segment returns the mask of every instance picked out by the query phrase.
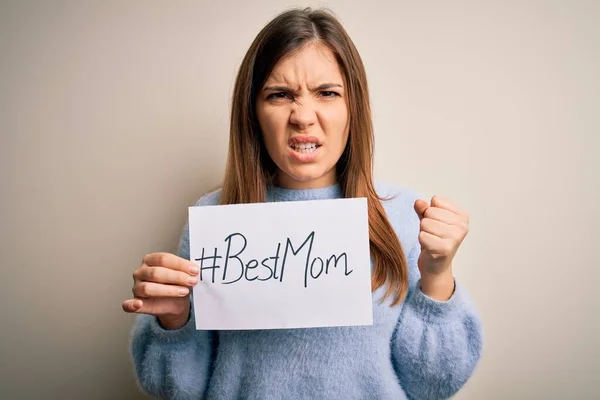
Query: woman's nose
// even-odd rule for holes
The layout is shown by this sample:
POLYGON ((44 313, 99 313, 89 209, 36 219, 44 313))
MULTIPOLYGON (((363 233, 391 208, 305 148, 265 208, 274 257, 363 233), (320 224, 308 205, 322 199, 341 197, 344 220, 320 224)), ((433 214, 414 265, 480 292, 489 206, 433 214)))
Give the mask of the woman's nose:
POLYGON ((315 123, 317 119, 316 115, 316 111, 313 104, 310 100, 302 100, 294 103, 291 113, 290 118, 290 123, 297 126, 301 130, 306 128, 310 126, 315 123))

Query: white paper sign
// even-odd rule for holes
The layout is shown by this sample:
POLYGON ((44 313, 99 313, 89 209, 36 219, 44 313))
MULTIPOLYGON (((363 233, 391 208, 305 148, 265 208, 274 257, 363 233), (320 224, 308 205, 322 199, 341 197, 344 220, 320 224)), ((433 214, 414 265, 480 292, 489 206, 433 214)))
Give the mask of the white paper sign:
POLYGON ((191 260, 196 262, 201 269, 201 280, 193 289, 193 297, 196 328, 202 330, 237 330, 372 325, 371 274, 368 231, 367 202, 364 198, 189 207, 191 260))

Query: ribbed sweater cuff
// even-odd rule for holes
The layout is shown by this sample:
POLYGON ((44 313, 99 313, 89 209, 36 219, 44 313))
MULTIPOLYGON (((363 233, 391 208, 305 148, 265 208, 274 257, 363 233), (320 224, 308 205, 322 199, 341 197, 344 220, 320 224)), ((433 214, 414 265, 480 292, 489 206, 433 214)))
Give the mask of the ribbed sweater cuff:
POLYGON ((158 317, 154 316, 150 319, 150 324, 151 332, 157 337, 168 342, 177 342, 191 338, 196 329, 195 328, 195 320, 193 317, 193 305, 190 310, 190 317, 187 322, 183 327, 176 329, 169 330, 164 328, 160 325, 158 317))
POLYGON ((422 317, 424 321, 437 324, 444 324, 452 322, 457 317, 465 312, 468 307, 467 301, 460 284, 455 279, 455 289, 451 298, 445 301, 439 301, 432 298, 423 293, 421 289, 421 279, 417 283, 416 288, 412 295, 407 302, 407 306, 413 308, 416 314, 422 317))

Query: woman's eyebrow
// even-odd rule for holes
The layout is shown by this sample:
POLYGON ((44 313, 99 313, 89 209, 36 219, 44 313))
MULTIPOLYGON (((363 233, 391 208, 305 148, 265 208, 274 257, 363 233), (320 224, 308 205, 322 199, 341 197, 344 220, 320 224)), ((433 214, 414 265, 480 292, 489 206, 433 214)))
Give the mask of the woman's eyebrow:
POLYGON ((291 92, 295 91, 290 87, 286 86, 267 86, 262 90, 267 91, 284 91, 291 92))
MULTIPOLYGON (((342 88, 344 87, 340 84, 334 83, 324 83, 314 88, 309 90, 314 91, 320 91, 329 89, 334 88, 342 88)), ((295 90, 290 87, 286 86, 267 86, 262 90, 267 91, 282 91, 295 92, 295 90)))
POLYGON ((329 89, 334 88, 342 88, 343 90, 343 86, 341 84, 333 83, 324 83, 313 89, 310 90, 313 91, 320 91, 329 89))

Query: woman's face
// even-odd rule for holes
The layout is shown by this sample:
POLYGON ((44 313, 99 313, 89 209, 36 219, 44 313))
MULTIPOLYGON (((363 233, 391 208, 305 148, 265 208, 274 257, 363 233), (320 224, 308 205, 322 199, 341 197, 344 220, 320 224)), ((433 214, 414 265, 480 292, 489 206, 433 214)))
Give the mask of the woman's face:
POLYGON ((266 148, 278 169, 276 182, 278 186, 295 189, 317 188, 331 185, 336 182, 336 165, 345 148, 348 139, 349 115, 343 79, 340 68, 332 52, 321 44, 309 44, 290 56, 281 60, 275 67, 258 96, 256 105, 257 115, 266 148))

